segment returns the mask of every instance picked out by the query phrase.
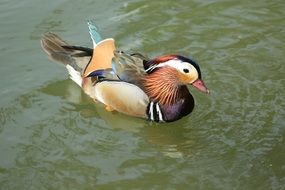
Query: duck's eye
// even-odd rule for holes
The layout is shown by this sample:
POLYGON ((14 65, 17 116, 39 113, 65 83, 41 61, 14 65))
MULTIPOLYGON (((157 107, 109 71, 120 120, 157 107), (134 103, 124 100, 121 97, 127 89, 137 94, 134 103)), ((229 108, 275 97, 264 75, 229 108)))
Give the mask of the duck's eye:
POLYGON ((184 68, 183 71, 185 73, 189 73, 189 69, 184 68))

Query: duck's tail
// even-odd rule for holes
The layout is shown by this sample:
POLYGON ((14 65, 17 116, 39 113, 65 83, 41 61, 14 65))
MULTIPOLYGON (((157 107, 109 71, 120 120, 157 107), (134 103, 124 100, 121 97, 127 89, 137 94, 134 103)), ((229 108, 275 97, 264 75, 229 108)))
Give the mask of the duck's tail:
POLYGON ((53 33, 47 33, 45 34, 44 34, 41 40, 41 45, 44 51, 48 54, 49 58, 55 61, 64 64, 67 69, 69 73, 71 79, 80 86, 82 85, 82 78, 83 72, 86 66, 89 62, 92 56, 93 52, 93 50, 89 48, 76 46, 72 46, 60 38, 60 37, 53 33))

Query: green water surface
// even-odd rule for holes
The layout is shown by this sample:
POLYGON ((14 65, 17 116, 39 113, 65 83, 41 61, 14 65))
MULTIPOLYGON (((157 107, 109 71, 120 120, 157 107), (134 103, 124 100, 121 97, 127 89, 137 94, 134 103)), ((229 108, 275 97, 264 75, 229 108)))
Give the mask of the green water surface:
POLYGON ((69 0, 53 0, 47 1, 27 0, 23 1, 9 0, 1 0, 0 5, 0 169, 0 190, 67 190, 111 189, 160 189, 164 190, 213 189, 222 190, 285 189, 285 63, 285 1, 243 1, 183 0, 169 1, 137 0, 114 1, 88 0, 83 1, 69 0), (92 46, 86 23, 87 19, 95 19, 104 37, 114 37, 118 48, 127 51, 137 51, 152 57, 169 53, 178 53, 188 56, 192 56, 199 62, 204 80, 211 92, 208 96, 188 87, 195 98, 196 104, 194 112, 181 120, 168 124, 154 124, 144 120, 130 117, 117 113, 106 112, 103 106, 96 104, 87 96, 68 77, 63 66, 50 62, 41 49, 39 41, 42 34, 49 31, 55 32, 74 45, 92 46))

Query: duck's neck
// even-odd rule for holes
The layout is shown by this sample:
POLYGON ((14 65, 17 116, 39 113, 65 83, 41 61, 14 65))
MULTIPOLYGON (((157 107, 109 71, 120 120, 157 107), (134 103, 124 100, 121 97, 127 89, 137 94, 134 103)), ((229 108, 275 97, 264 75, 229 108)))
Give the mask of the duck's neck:
POLYGON ((171 105, 175 103, 179 97, 179 90, 181 87, 178 82, 176 77, 172 75, 174 74, 169 73, 165 73, 155 72, 150 75, 146 76, 144 82, 144 87, 147 94, 152 101, 157 102, 161 105, 171 105))
POLYGON ((147 112, 150 119, 156 121, 164 121, 168 122, 177 120, 190 113, 191 113, 194 107, 194 98, 190 93, 187 87, 178 83, 177 78, 173 73, 168 73, 156 72, 146 76, 144 80, 144 87, 146 92, 150 99, 150 103, 147 112), (161 110, 161 116, 159 112, 157 114, 157 109, 161 110), (157 104, 160 106, 157 108, 157 104))

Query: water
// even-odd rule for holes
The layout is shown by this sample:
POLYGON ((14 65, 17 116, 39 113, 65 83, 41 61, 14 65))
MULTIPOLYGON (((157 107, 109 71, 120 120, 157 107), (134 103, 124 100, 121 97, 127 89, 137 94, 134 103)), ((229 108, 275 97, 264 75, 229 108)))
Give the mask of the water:
POLYGON ((1 59, 0 82, 0 190, 25 189, 33 190, 50 189, 191 189, 285 189, 285 118, 284 75, 285 3, 281 1, 198 1, 151 1, 147 0, 107 1, 92 0, 80 1, 41 1, 32 0, 20 1, 2 0, 0 4, 0 55, 1 59), (119 49, 143 52, 151 57, 168 53, 179 53, 193 56, 200 63, 204 80, 211 91, 210 97, 198 92, 190 87, 197 103, 194 112, 188 117, 170 124, 151 124, 144 120, 133 118, 117 113, 107 113, 102 106, 93 103, 67 76, 65 69, 58 65, 50 62, 40 48, 39 40, 41 35, 49 30, 55 32, 74 44, 91 46, 86 23, 87 19, 95 19, 100 29, 105 37, 114 37, 119 49))

